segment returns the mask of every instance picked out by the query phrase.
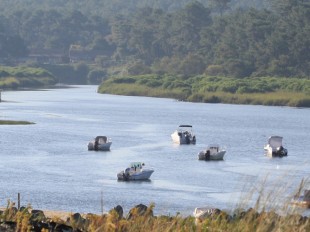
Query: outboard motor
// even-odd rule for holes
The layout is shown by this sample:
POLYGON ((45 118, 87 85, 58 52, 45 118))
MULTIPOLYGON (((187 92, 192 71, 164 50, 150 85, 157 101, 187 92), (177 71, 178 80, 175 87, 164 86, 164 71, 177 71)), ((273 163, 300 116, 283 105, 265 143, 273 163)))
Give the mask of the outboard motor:
POLYGON ((190 140, 189 135, 186 134, 185 137, 187 145, 188 144, 190 144, 190 140))
POLYGON ((94 150, 97 151, 98 151, 98 141, 95 141, 94 146, 94 150))
POLYGON ((205 155, 205 159, 208 160, 210 160, 210 150, 207 150, 205 155))
POLYGON ((287 156, 287 149, 283 148, 283 146, 279 146, 281 147, 277 148, 276 155, 280 157, 287 156))

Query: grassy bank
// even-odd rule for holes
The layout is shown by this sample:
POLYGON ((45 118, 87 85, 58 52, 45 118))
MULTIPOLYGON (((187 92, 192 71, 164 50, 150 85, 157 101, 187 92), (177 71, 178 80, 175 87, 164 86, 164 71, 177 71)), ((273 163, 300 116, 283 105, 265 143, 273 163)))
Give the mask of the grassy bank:
POLYGON ((0 120, 0 125, 25 125, 34 124, 33 122, 25 121, 21 121, 5 120, 0 120))
POLYGON ((310 231, 310 218, 295 214, 282 216, 273 211, 263 211, 259 212, 255 209, 251 208, 247 210, 237 210, 231 215, 218 209, 214 209, 213 212, 205 216, 201 221, 192 216, 182 216, 178 214, 171 216, 164 215, 154 216, 153 213, 154 205, 146 206, 140 204, 131 209, 127 215, 123 214, 122 206, 118 206, 112 209, 107 213, 100 215, 96 214, 62 213, 46 213, 40 210, 34 210, 29 207, 23 207, 19 210, 10 203, 7 208, 0 212, 0 230, 3 231, 67 231, 87 231, 91 232, 100 231, 125 231, 129 232, 144 231, 229 231, 234 232, 247 231, 266 231, 270 232, 275 231, 310 231))
MULTIPOLYGON (((0 231, 87 231, 91 232, 100 231, 125 231, 129 232, 144 231, 221 231, 239 232, 242 231, 249 232, 262 231, 275 232, 281 231, 286 232, 297 231, 310 231, 310 217, 300 215, 305 211, 291 204, 291 200, 293 196, 300 196, 309 184, 309 179, 302 180, 296 190, 288 190, 288 186, 292 187, 290 183, 287 185, 273 185, 272 189, 266 188, 266 184, 267 178, 262 182, 254 183, 253 191, 240 196, 240 203, 228 211, 215 208, 210 208, 204 215, 196 216, 176 214, 177 215, 154 215, 155 204, 152 203, 148 206, 141 204, 135 206, 126 214, 120 204, 113 208, 106 213, 98 214, 87 213, 85 214, 51 211, 46 211, 34 209, 30 206, 17 208, 15 203, 8 201, 7 207, 0 209, 0 231)), ((280 181, 271 179, 277 184, 280 181)))
POLYGON ((14 89, 14 90, 22 88, 36 88, 50 86, 57 84, 57 80, 51 73, 44 69, 40 68, 35 68, 23 66, 12 67, 6 66, 0 66, 0 89, 14 89))
POLYGON ((184 80, 180 77, 153 75, 144 75, 142 76, 112 77, 104 81, 98 88, 98 93, 105 93, 121 95, 142 96, 174 98, 179 100, 195 102, 214 103, 246 104, 259 105, 287 106, 298 107, 310 107, 310 80, 306 79, 292 78, 278 78, 266 77, 251 79, 252 78, 237 79, 222 77, 217 77, 197 76, 184 80))

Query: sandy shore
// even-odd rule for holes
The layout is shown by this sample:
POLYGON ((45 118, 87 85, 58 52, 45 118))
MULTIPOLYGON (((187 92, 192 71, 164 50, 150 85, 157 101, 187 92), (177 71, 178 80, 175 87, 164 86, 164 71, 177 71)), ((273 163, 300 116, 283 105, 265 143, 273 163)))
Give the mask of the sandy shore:
POLYGON ((58 218, 63 220, 66 221, 68 217, 69 217, 73 214, 75 213, 69 212, 60 211, 48 210, 41 210, 43 211, 45 216, 49 218, 58 218))

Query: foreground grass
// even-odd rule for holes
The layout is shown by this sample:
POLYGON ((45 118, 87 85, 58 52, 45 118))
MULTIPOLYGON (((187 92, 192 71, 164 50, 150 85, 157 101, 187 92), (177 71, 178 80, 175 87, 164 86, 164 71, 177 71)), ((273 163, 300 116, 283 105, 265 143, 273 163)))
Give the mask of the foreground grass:
POLYGON ((25 121, 21 121, 5 120, 0 120, 0 125, 25 125, 34 124, 33 122, 25 121))
MULTIPOLYGON (((51 214, 51 211, 45 214, 43 210, 33 210, 31 206, 16 208, 15 203, 8 201, 7 207, 0 211, 0 231, 17 231, 21 232, 36 231, 86 231, 90 232, 109 231, 113 232, 162 231, 200 231, 259 232, 289 232, 293 231, 298 232, 303 232, 310 231, 310 217, 303 216, 299 213, 305 212, 293 206, 290 200, 284 201, 282 199, 292 199, 292 196, 299 196, 309 184, 309 179, 302 180, 297 189, 289 194, 289 198, 283 197, 288 191, 288 187, 291 183, 276 185, 272 185, 271 189, 266 188, 267 178, 262 182, 255 183, 253 190, 242 196, 236 208, 229 212, 215 208, 200 217, 188 216, 183 216, 177 213, 175 216, 165 215, 161 215, 155 216, 153 212, 155 205, 152 203, 148 206, 141 204, 135 206, 125 215, 122 207, 118 205, 106 213, 100 215, 88 213, 88 214, 56 212, 51 214), (254 195, 254 206, 244 209, 244 203, 249 201, 254 195)), ((280 180, 271 180, 278 184, 280 180)))
POLYGON ((281 216, 273 211, 266 212, 266 211, 259 212, 255 209, 242 210, 236 211, 232 216, 221 210, 217 213, 209 215, 199 222, 192 216, 183 217, 177 214, 176 216, 154 216, 153 211, 154 205, 147 206, 142 210, 137 207, 131 209, 128 215, 124 217, 122 211, 116 211, 117 207, 102 215, 88 214, 82 216, 80 213, 72 214, 65 220, 55 215, 51 218, 46 217, 43 211, 39 210, 32 210, 30 206, 17 210, 12 203, 9 203, 7 208, 0 213, 0 231, 71 231, 87 231, 91 232, 100 231, 125 231, 129 232, 144 231, 229 231, 233 232, 246 231, 266 231, 270 232, 275 231, 310 231, 310 218, 295 214, 285 216, 281 216))
POLYGON ((68 231, 72 232, 76 231, 99 232, 103 231, 114 232, 161 231, 208 232, 291 232, 305 232, 310 231, 310 217, 302 216, 306 209, 298 207, 292 204, 291 199, 302 195, 306 189, 309 189, 310 183, 309 177, 303 178, 297 187, 295 181, 289 181, 283 182, 283 178, 287 181, 292 174, 290 171, 289 173, 277 176, 272 175, 268 175, 262 180, 257 180, 257 182, 246 182, 246 185, 252 186, 250 191, 244 191, 237 205, 233 207, 229 211, 213 208, 201 217, 187 216, 183 216, 178 213, 174 216, 168 215, 154 215, 155 204, 152 203, 148 206, 140 204, 130 209, 127 215, 124 214, 123 208, 119 205, 115 207, 108 212, 100 215, 88 213, 88 214, 58 212, 46 214, 41 210, 34 210, 30 205, 17 209, 14 202, 8 201, 7 207, 0 211, 0 231, 16 231, 20 232, 37 231, 68 231))

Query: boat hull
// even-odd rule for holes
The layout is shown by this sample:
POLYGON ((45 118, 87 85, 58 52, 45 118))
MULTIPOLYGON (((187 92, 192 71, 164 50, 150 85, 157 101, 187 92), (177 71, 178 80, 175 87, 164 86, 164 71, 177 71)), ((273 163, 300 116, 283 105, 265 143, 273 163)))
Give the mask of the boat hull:
POLYGON ((127 181, 148 180, 151 176, 154 171, 155 170, 148 169, 147 170, 143 170, 139 172, 126 174, 124 171, 122 171, 119 173, 117 175, 118 180, 127 181))
POLYGON ((198 207, 197 209, 196 207, 193 213, 193 215, 195 218, 196 223, 202 222, 205 218, 210 217, 212 217, 214 215, 218 215, 220 212, 220 210, 216 208, 202 207, 198 207))
POLYGON ((223 160, 224 158, 224 156, 226 152, 227 151, 224 150, 220 151, 214 154, 212 154, 208 156, 206 155, 206 151, 202 151, 198 153, 198 159, 201 160, 223 160))
POLYGON ((195 136, 189 135, 185 135, 177 132, 177 131, 172 134, 171 133, 171 137, 174 143, 181 144, 196 144, 196 140, 195 136))
POLYGON ((265 155, 269 157, 283 157, 288 155, 287 149, 284 148, 280 149, 281 148, 274 149, 271 147, 267 145, 267 147, 266 145, 264 149, 265 151, 265 155))
POLYGON ((89 151, 93 150, 100 151, 109 151, 111 146, 112 142, 108 142, 103 144, 98 144, 97 148, 95 147, 94 142, 89 142, 88 145, 88 149, 89 151))
POLYGON ((300 207, 306 208, 310 208, 310 198, 309 200, 305 200, 303 196, 299 197, 297 197, 292 200, 291 203, 300 207))

